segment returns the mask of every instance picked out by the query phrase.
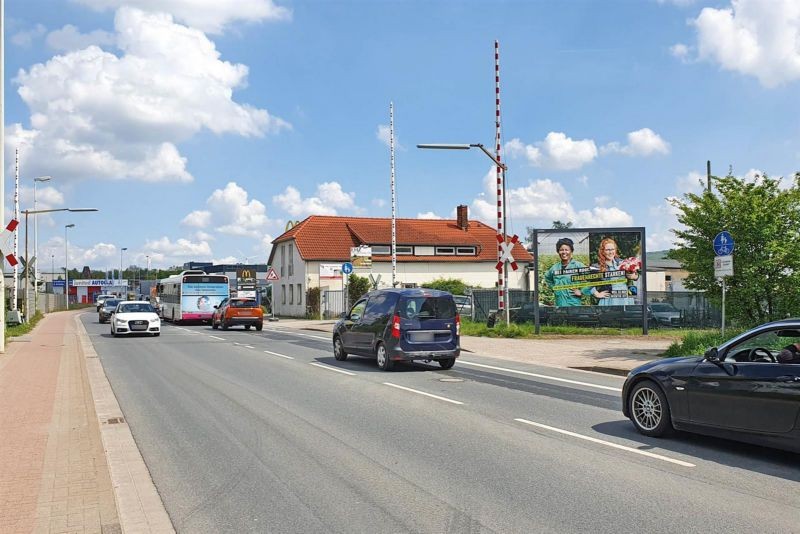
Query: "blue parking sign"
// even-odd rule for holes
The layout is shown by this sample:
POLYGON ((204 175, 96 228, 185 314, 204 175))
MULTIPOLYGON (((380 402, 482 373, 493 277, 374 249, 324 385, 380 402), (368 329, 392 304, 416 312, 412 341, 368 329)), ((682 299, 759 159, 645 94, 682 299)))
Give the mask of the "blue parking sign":
POLYGON ((730 233, 726 231, 719 232, 714 239, 713 244, 714 251, 717 256, 726 256, 732 254, 734 250, 734 240, 730 233))

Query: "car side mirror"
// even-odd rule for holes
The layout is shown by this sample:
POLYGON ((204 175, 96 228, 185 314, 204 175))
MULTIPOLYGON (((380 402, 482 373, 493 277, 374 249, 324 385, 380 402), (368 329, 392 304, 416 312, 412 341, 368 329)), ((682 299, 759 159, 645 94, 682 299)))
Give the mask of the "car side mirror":
POLYGON ((717 362, 719 361, 718 350, 716 347, 712 347, 705 352, 704 356, 708 361, 713 362, 717 362))
POLYGON ((358 314, 351 314, 349 318, 350 320, 355 322, 356 321, 360 319, 360 315, 358 314))
POLYGON ((218 305, 214 305, 213 307, 214 309, 218 309, 218 305))

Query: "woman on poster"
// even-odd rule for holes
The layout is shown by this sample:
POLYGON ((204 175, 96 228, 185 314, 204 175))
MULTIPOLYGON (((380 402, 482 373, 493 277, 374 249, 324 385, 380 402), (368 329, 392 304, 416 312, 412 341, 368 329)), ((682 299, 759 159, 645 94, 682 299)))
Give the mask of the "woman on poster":
POLYGON ((572 273, 565 273, 565 271, 575 269, 585 268, 585 265, 573 258, 574 248, 574 244, 572 240, 568 238, 560 238, 556 244, 556 250, 561 261, 552 265, 544 275, 545 282, 553 289, 556 307, 567 306, 578 306, 582 305, 581 297, 584 293, 588 294, 588 289, 582 290, 577 288, 557 289, 561 286, 566 286, 572 284, 572 273))
POLYGON ((604 306, 623 305, 631 305, 635 304, 636 286, 632 283, 638 280, 641 263, 637 258, 630 258, 623 260, 619 255, 617 243, 611 238, 605 238, 601 241, 598 251, 598 264, 592 264, 591 268, 602 273, 617 271, 623 271, 625 280, 618 279, 614 283, 592 287, 590 291, 591 295, 598 299, 598 305, 604 306))

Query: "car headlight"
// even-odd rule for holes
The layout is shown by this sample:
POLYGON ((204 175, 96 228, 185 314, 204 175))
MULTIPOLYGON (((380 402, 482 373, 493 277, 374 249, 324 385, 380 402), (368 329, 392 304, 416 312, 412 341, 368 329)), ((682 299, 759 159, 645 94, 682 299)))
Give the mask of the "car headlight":
POLYGON ((124 319, 116 318, 115 319, 116 324, 124 325, 127 323, 124 319))

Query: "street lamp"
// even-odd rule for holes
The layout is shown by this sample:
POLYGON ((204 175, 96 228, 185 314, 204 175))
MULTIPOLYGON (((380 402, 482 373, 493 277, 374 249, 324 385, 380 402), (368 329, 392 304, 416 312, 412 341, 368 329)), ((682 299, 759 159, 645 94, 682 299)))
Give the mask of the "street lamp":
MULTIPOLYGON (((43 213, 61 212, 65 211, 70 212, 95 212, 99 210, 95 208, 59 208, 55 209, 35 210, 24 210, 25 218, 25 254, 26 258, 25 275, 26 280, 25 291, 25 316, 26 322, 30 318, 29 305, 30 268, 30 257, 28 251, 28 216, 43 213)), ((66 241, 66 229, 65 231, 65 243, 66 241)), ((35 258, 34 263, 37 261, 35 258)))
MULTIPOLYGON (((38 216, 34 215, 34 257, 36 260, 34 264, 34 316, 38 306, 38 283, 39 279, 38 260, 38 216)), ((37 204, 37 183, 42 182, 47 182, 53 179, 49 176, 34 177, 34 187, 33 204, 34 210, 36 210, 37 204)))
MULTIPOLYGON (((122 247, 120 250, 120 261, 119 278, 120 284, 121 284, 123 273, 122 267, 123 263, 123 252, 127 250, 127 247, 122 247)), ((126 284, 125 290, 126 294, 126 298, 127 296, 127 282, 126 284)))
MULTIPOLYGON (((473 148, 478 148, 490 158, 496 166, 503 170, 502 204, 502 234, 503 244, 507 243, 507 233, 506 214, 507 208, 505 186, 505 173, 508 167, 483 146, 483 144, 478 143, 474 144, 417 144, 417 148, 424 149, 465 150, 473 148)), ((510 325, 510 312, 508 296, 508 262, 503 260, 502 265, 503 269, 502 304, 504 308, 506 325, 510 325)), ((501 185, 498 181, 498 191, 501 185)), ((498 235, 501 231, 498 227, 498 235)), ((500 191, 497 192, 499 197, 500 191)))
POLYGON ((66 309, 69 310, 69 287, 68 264, 68 248, 67 229, 75 227, 75 224, 66 224, 65 227, 65 287, 66 305, 66 309))

